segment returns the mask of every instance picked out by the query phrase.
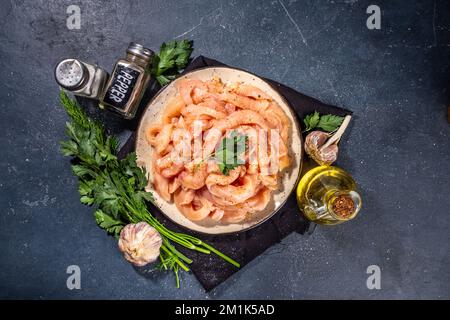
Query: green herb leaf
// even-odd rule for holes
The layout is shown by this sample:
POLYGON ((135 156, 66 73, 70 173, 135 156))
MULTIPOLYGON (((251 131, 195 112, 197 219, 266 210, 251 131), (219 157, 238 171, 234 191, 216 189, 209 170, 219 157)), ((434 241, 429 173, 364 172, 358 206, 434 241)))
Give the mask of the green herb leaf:
POLYGON ((142 191, 138 193, 142 196, 142 198, 145 200, 149 202, 153 203, 154 199, 152 193, 148 192, 144 192, 142 191))
POLYGON ((166 43, 163 43, 160 48, 160 52, 154 57, 153 65, 151 73, 162 87, 174 79, 179 74, 181 70, 185 68, 189 61, 190 56, 193 50, 192 45, 192 41, 184 40, 179 41, 173 40, 166 43))
POLYGON ((76 155, 77 151, 77 145, 74 141, 70 140, 66 141, 61 141, 60 143, 61 147, 61 151, 64 157, 65 156, 72 156, 76 155))
POLYGON ((94 202, 94 198, 84 195, 82 197, 81 195, 80 202, 86 205, 92 205, 94 202))
POLYGON ((122 221, 116 220, 102 211, 103 210, 97 209, 94 214, 96 222, 101 228, 106 230, 107 232, 116 236, 120 235, 120 233, 124 226, 124 224, 122 221))
POLYGON ((224 137, 215 153, 215 159, 218 165, 221 172, 225 175, 229 175, 229 172, 235 168, 245 163, 243 157, 247 148, 248 137, 239 133, 233 130, 228 137, 224 137))
POLYGON ((120 205, 119 200, 118 198, 114 198, 110 199, 107 199, 102 202, 101 209, 103 210, 112 216, 117 219, 120 219, 119 212, 120 205))
POLYGON ((304 122, 306 127, 305 131, 308 131, 316 127, 319 122, 320 118, 320 116, 318 112, 316 111, 312 114, 307 115, 304 119, 304 122))
POLYGON ((92 184, 91 182, 87 182, 82 180, 80 180, 79 187, 79 189, 78 189, 81 196, 87 195, 91 195, 93 190, 92 188, 92 184))
POLYGON ((169 83, 177 77, 174 75, 159 75, 157 76, 156 77, 157 81, 159 82, 161 86, 164 86, 169 83))
POLYGON ((309 131, 315 128, 319 128, 325 131, 330 132, 337 130, 342 123, 344 119, 344 117, 329 114, 320 116, 320 114, 316 111, 313 113, 308 115, 304 118, 304 122, 306 127, 305 131, 309 131))
POLYGON ((318 122, 317 127, 322 129, 328 132, 332 132, 338 129, 339 127, 342 123, 344 119, 344 117, 328 114, 329 115, 324 115, 320 117, 319 124, 318 122))
POLYGON ((90 169, 89 168, 82 165, 72 165, 72 170, 75 176, 81 178, 84 176, 88 175, 95 176, 95 173, 90 169))

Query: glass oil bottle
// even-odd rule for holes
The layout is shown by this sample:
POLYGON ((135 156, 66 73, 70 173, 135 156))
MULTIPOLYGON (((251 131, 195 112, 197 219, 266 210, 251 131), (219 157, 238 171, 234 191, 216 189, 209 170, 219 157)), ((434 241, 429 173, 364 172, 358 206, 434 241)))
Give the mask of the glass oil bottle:
POLYGON ((310 170, 302 177, 297 188, 297 201, 300 208, 308 219, 318 224, 333 225, 338 224, 353 219, 358 213, 361 207, 361 198, 356 189, 356 185, 352 177, 345 171, 339 168, 332 166, 320 166, 310 170))

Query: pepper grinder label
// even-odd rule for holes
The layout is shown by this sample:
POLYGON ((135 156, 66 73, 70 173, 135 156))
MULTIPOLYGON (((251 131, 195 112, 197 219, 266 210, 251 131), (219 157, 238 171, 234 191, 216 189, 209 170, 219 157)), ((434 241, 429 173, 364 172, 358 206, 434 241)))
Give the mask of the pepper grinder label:
POLYGON ((106 90, 104 102, 111 105, 123 110, 129 100, 138 79, 140 75, 140 72, 122 65, 117 65, 113 77, 111 84, 106 90))

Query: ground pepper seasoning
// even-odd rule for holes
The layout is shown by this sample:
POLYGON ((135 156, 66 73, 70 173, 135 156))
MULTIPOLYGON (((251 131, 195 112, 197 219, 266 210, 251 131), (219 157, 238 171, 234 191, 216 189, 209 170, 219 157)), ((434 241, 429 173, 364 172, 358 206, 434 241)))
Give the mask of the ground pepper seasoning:
POLYGON ((351 216, 354 213, 355 209, 355 204, 353 200, 349 195, 344 194, 336 197, 333 202, 332 205, 333 212, 337 215, 343 218, 347 218, 351 216))

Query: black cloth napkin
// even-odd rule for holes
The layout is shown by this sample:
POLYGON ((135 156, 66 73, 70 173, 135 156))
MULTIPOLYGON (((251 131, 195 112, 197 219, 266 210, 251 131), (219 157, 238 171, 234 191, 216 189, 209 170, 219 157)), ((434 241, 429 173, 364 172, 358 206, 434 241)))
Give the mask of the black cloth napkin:
MULTIPOLYGON (((294 231, 303 234, 310 228, 310 222, 300 213, 296 201, 295 192, 293 192, 284 205, 272 218, 258 226, 246 231, 229 235, 206 235, 188 231, 165 218, 157 208, 152 207, 152 213, 165 223, 168 228, 184 232, 188 232, 195 235, 240 263, 242 268, 256 257, 294 231)), ((211 290, 239 270, 235 267, 213 254, 208 255, 181 248, 181 251, 191 258, 194 262, 189 266, 206 291, 211 290)), ((265 79, 283 95, 296 112, 300 120, 316 110, 322 114, 332 114, 341 116, 350 115, 350 111, 326 104, 298 92, 273 80, 265 79)), ((215 60, 200 56, 192 61, 183 73, 200 68, 226 65, 215 60)), ((125 155, 134 150, 135 140, 134 133, 121 149, 118 157, 125 155)))

